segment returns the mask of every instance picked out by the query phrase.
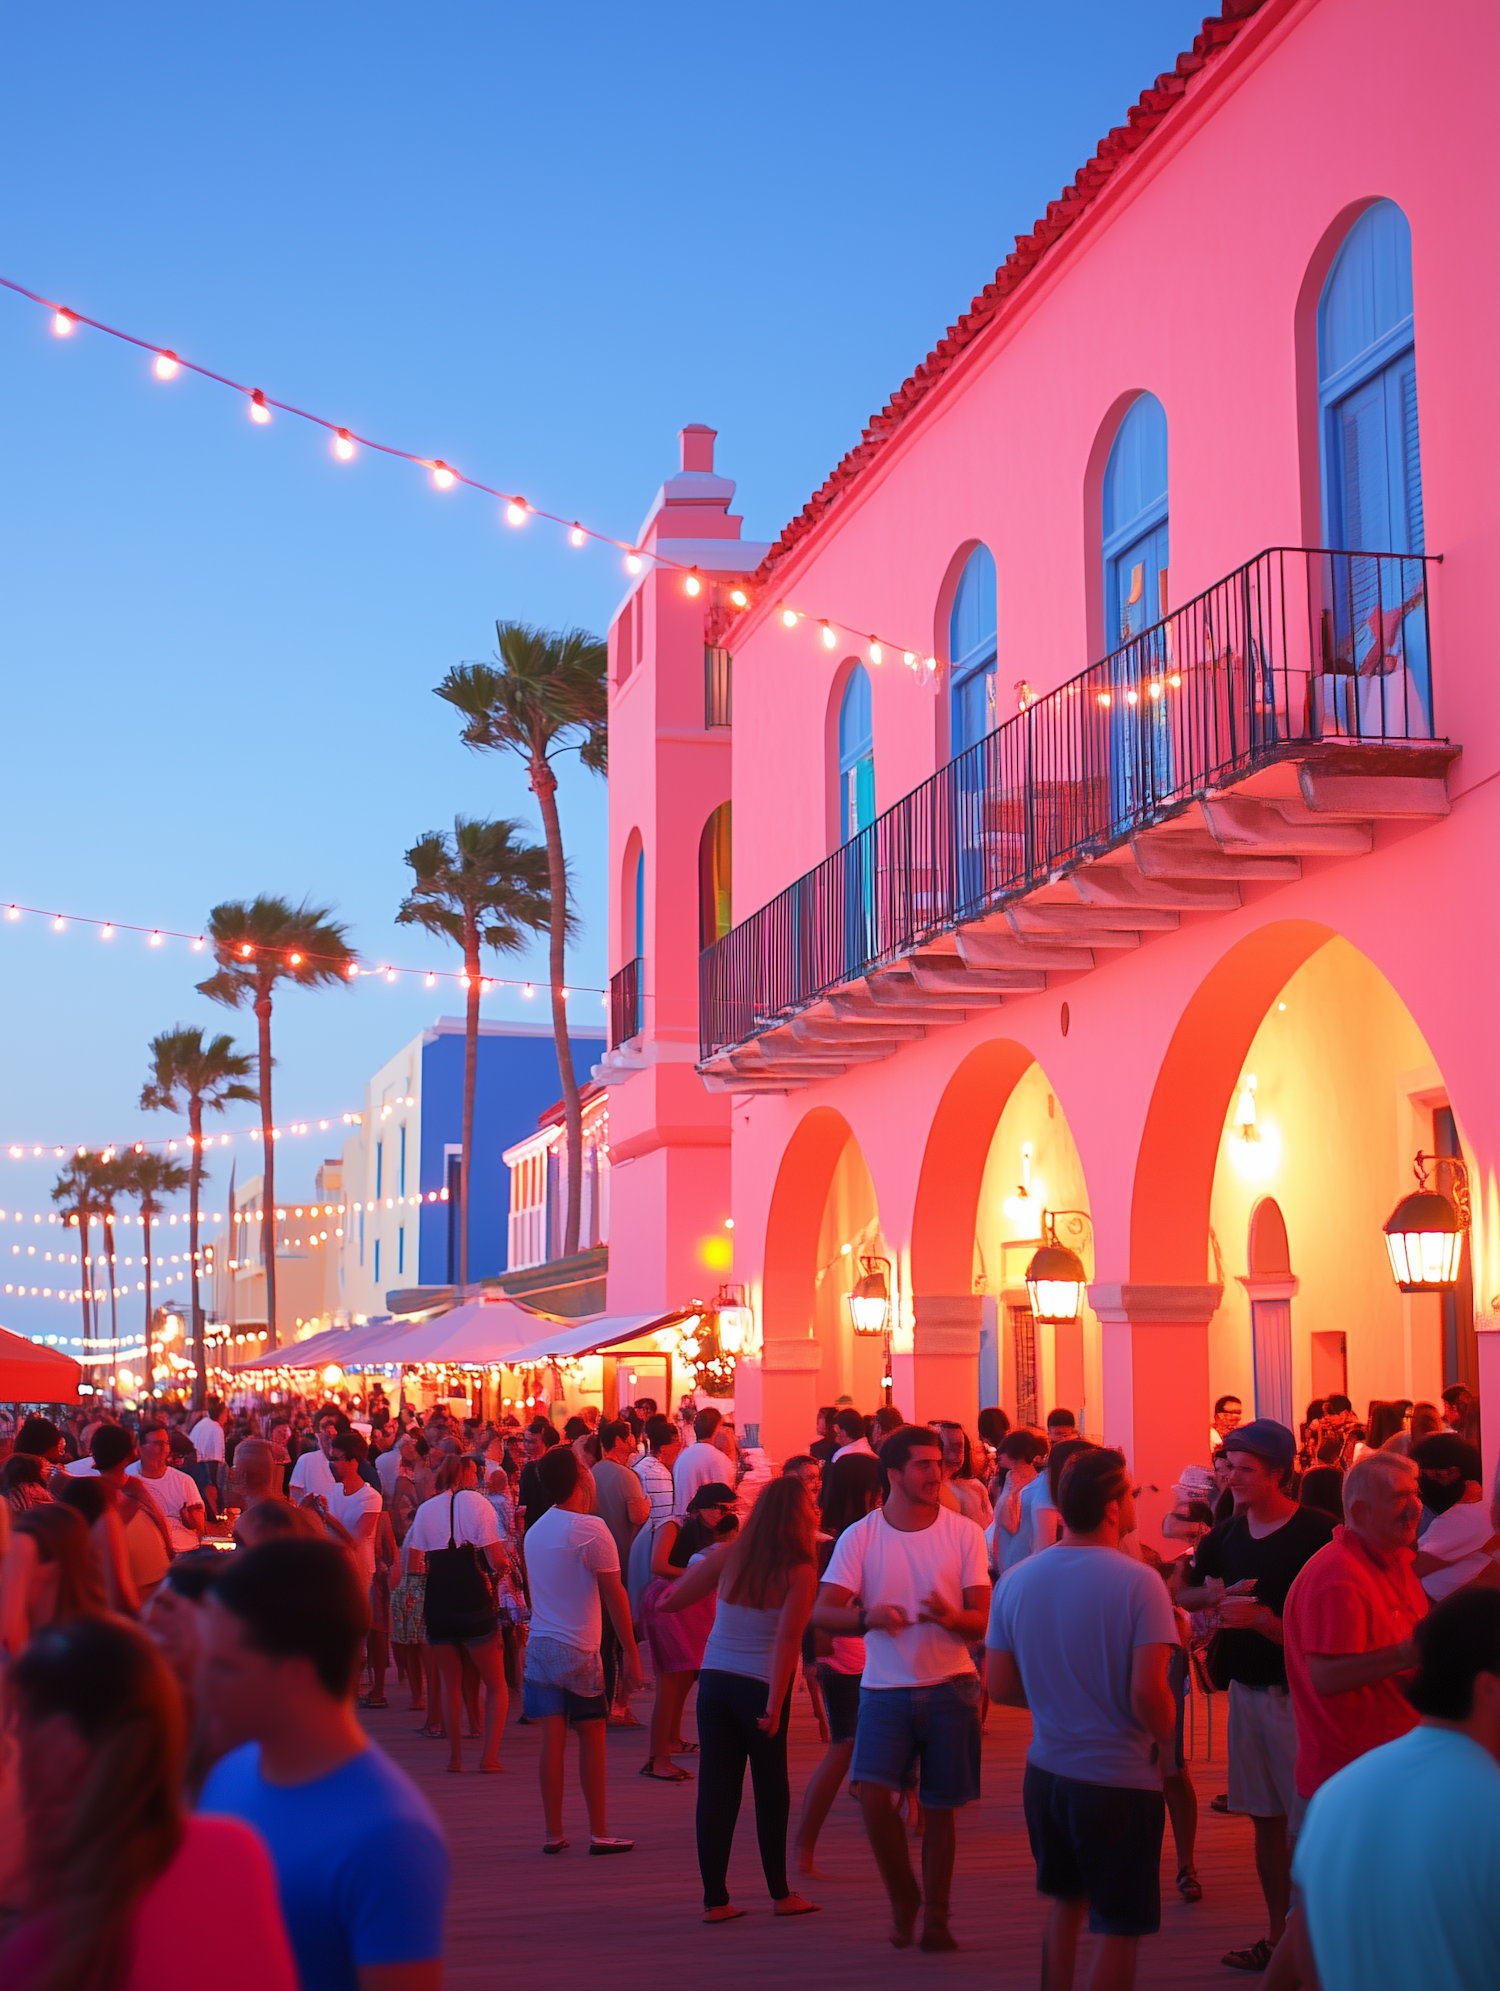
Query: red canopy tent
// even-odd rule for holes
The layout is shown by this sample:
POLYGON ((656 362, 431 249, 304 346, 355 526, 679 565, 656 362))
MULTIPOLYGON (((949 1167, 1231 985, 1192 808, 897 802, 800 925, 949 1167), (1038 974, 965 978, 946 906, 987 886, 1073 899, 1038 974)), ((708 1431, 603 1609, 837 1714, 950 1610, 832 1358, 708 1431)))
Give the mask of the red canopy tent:
POLYGON ((79 1389, 82 1373, 80 1365, 57 1349, 40 1345, 0 1327, 0 1402, 79 1403, 81 1399, 79 1389))

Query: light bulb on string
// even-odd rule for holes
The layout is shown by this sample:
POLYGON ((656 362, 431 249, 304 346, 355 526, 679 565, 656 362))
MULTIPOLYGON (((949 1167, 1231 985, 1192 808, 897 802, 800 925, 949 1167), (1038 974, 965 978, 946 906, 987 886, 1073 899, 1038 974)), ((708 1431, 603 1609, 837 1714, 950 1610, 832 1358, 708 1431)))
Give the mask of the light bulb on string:
POLYGON ((568 534, 569 542, 574 548, 581 548, 585 543, 586 535, 580 524, 575 521, 568 534))
POLYGON ((338 460, 346 462, 352 460, 356 453, 356 447, 349 430, 341 428, 335 432, 332 447, 334 455, 338 460))
POLYGON ((505 509, 505 520, 511 527, 518 527, 524 525, 529 514, 529 508, 523 498, 514 498, 507 502, 505 509))
POLYGON ((643 564, 641 559, 634 551, 627 553, 624 563, 626 570, 633 575, 640 572, 643 564))
POLYGON ((53 314, 52 329, 56 337, 69 337, 75 329, 76 321, 75 315, 66 309, 59 309, 53 314))
POLYGON ((456 473, 440 459, 432 463, 432 480, 437 489, 446 490, 452 487, 456 480, 456 473))
POLYGON ((387 983, 394 983, 397 978, 397 972, 393 969, 387 969, 385 975, 385 979, 387 983))
POLYGON ((737 608, 742 609, 747 605, 748 597, 743 589, 735 588, 730 592, 730 601, 737 608))
POLYGON ((824 646, 830 650, 837 646, 837 634, 826 618, 820 620, 821 635, 824 646))
POLYGON ((20 912, 19 908, 15 903, 8 908, 6 916, 8 920, 15 921, 19 920, 20 916, 20 912))
POLYGON ((240 951, 241 958, 250 958, 253 954, 254 950, 251 943, 246 942, 241 944, 240 951))
POLYGON ((163 936, 159 930, 153 930, 150 935, 148 944, 153 947, 160 947, 163 943, 163 936))
POLYGON ((54 931, 59 932, 65 930, 66 922, 63 916, 59 915, 54 917, 52 924, 54 931))
POLYGON ((203 950, 205 943, 203 936, 200 935, 192 940, 191 945, 192 951, 199 952, 203 950))
POLYGON ((903 653, 903 662, 908 669, 915 669, 917 665, 918 661, 916 654, 908 650, 903 653))
POLYGON ((691 597, 696 597, 701 591, 702 581, 695 566, 687 576, 684 584, 686 593, 691 597))
POLYGON ((348 964, 346 971, 347 977, 351 979, 355 978, 359 975, 360 971, 357 963, 353 962, 348 964))
POLYGON ((430 971, 424 978, 424 987, 431 988, 435 986, 436 980, 436 975, 430 971))
POLYGON ((164 349, 157 352, 153 361, 153 373, 159 381, 169 381, 178 373, 180 366, 177 356, 169 350, 164 349))
POLYGON ((115 930, 112 923, 107 922, 100 928, 100 937, 104 940, 108 940, 113 938, 115 930))
POLYGON ((258 388, 251 394, 250 418, 259 425, 265 425, 271 422, 271 411, 266 402, 264 392, 258 388))
POLYGON ((878 640, 872 636, 869 644, 868 653, 871 662, 878 666, 883 662, 883 649, 878 640))
POLYGON ((781 618, 785 627, 789 629, 795 628, 799 618, 796 610, 789 608, 783 608, 781 612, 781 618))

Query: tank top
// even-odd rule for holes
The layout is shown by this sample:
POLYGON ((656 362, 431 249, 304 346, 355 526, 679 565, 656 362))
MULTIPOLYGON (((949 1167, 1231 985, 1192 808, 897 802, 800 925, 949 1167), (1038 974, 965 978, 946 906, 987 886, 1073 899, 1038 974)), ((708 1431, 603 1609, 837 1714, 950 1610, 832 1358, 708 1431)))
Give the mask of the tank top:
POLYGON ((764 1610, 728 1603, 721 1597, 718 1602, 715 1620, 704 1651, 702 1665, 704 1670, 715 1669, 768 1681, 771 1676, 771 1655, 781 1614, 781 1606, 764 1610))

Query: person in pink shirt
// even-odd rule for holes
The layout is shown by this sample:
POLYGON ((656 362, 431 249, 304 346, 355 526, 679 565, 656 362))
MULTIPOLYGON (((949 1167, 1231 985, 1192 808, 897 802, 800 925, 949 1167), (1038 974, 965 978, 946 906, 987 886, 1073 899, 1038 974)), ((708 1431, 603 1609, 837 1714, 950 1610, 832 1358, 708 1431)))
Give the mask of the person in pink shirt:
POLYGON ((182 1788, 185 1723, 178 1690, 165 1660, 145 1634, 119 1618, 91 1617, 51 1626, 37 1633, 7 1671, 7 1693, 17 1742, 26 1857, 23 1916, 0 1947, 0 1984, 13 1991, 193 1991, 202 1981, 202 1957, 212 1954, 215 1991, 297 1991, 297 1978, 269 1855, 259 1836, 235 1818, 184 1815, 182 1788))
POLYGON ((1365 1752, 1406 1735, 1418 1720, 1401 1687, 1418 1662, 1413 1635, 1429 1604, 1413 1569, 1413 1550, 1421 1508, 1416 1468, 1409 1458, 1382 1451, 1366 1455, 1346 1475, 1343 1491, 1344 1522, 1330 1542, 1305 1564, 1287 1594, 1282 1621, 1287 1672, 1298 1738, 1295 1779, 1299 1795, 1308 1799, 1333 1775, 1365 1752))

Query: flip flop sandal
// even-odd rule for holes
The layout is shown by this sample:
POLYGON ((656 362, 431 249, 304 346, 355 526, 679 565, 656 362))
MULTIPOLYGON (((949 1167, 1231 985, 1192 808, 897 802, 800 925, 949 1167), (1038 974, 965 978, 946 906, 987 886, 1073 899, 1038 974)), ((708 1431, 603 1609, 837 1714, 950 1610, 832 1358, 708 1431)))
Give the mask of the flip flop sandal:
POLYGON ((1176 1887, 1182 1899, 1193 1904, 1203 1899, 1203 1891, 1195 1868, 1191 1866, 1183 1866, 1176 1875, 1176 1887))
POLYGON ((603 1856, 627 1853, 635 1848, 633 1840, 612 1837, 602 1838, 591 1838, 588 1850, 591 1856, 603 1856))
POLYGON ((542 1849, 543 1855, 558 1855, 569 1849, 571 1843, 565 1838, 544 1842, 542 1849))
POLYGON ((653 1768, 654 1758, 648 1760, 638 1773, 641 1777, 652 1780, 678 1784, 693 1780, 689 1772, 674 1766, 665 1772, 658 1772, 653 1768))

